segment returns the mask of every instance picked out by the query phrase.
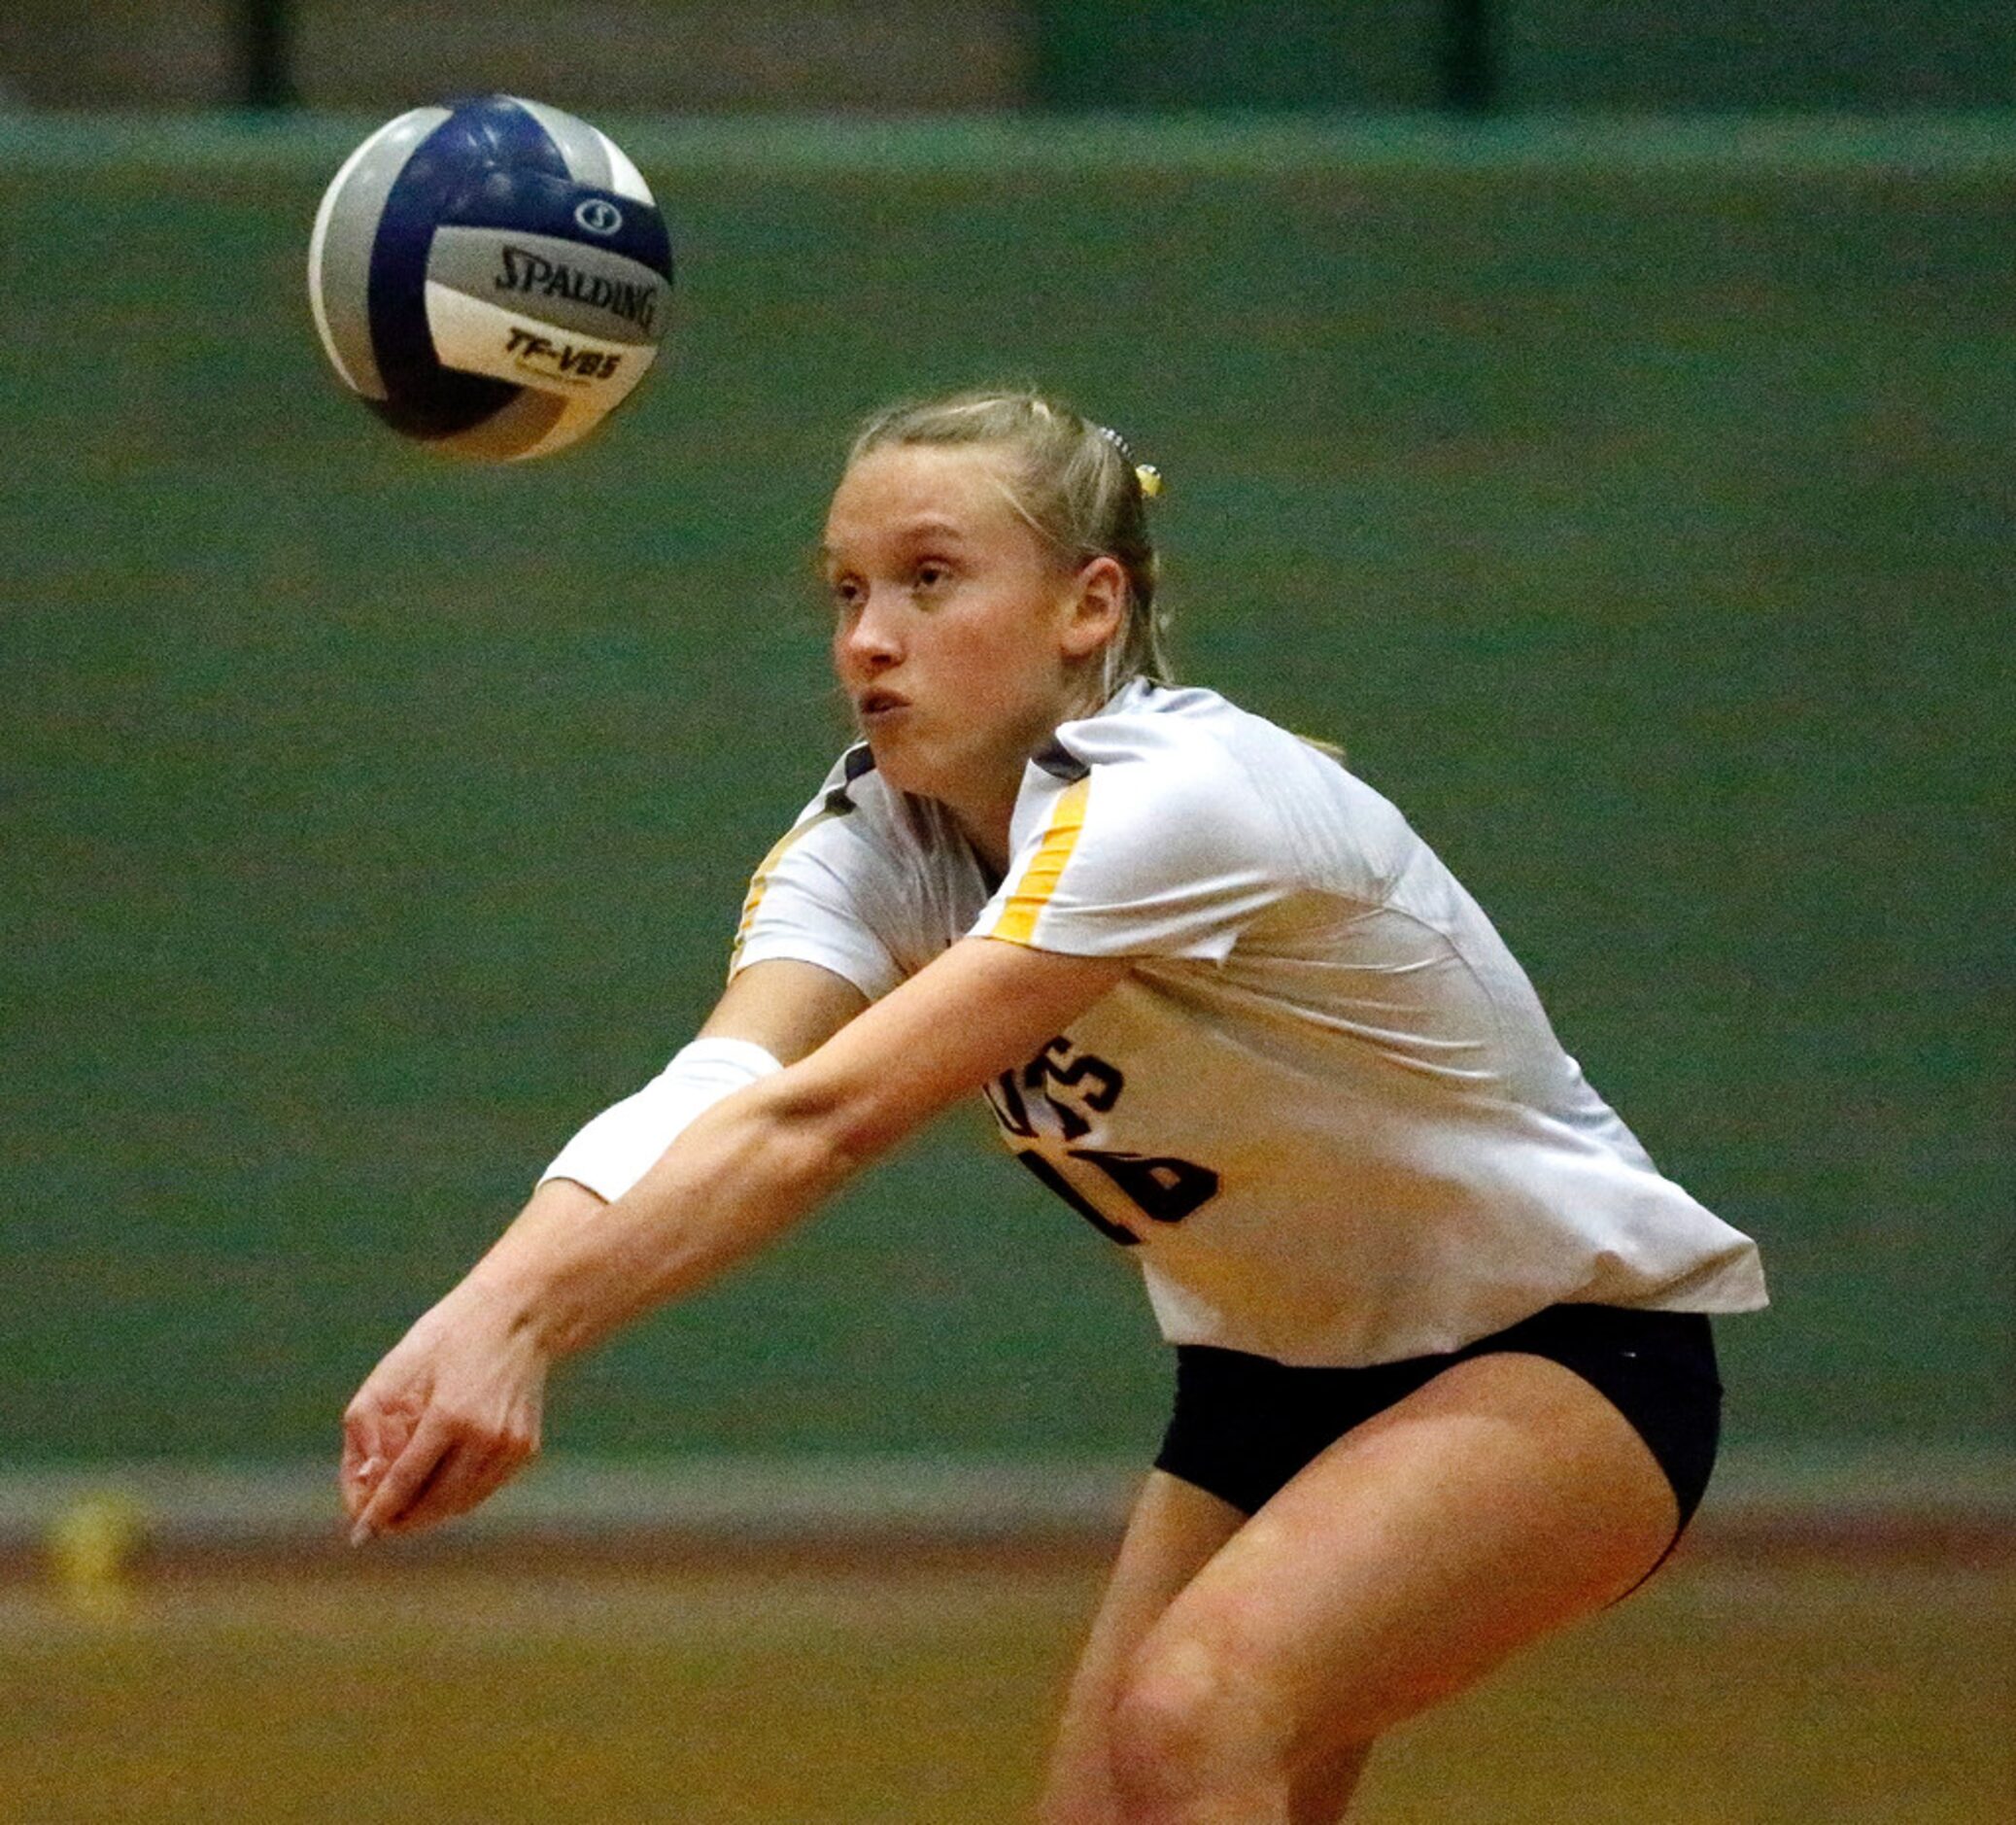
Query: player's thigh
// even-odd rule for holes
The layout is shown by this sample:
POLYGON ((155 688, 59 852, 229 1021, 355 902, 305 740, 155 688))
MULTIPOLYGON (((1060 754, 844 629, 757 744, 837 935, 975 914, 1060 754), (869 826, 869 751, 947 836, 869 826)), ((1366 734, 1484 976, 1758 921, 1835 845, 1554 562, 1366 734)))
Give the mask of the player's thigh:
POLYGON ((1678 1501, 1649 1447, 1617 1408, 1573 1371, 1540 1357, 1495 1353, 1460 1362, 1329 1446, 1240 1530, 1167 1607, 1136 1656, 1131 1684, 1153 1704, 1158 1680, 1178 1705, 1205 1691, 1218 1715, 1204 1725, 1268 1739, 1254 1748, 1289 1766, 1314 1768, 1474 1681, 1520 1646, 1623 1595, 1660 1559, 1678 1525, 1678 1501))
POLYGON ((1169 1605, 1247 1519, 1240 1510, 1181 1479, 1151 1470, 1135 1503, 1123 1541, 1072 1679, 1053 1752, 1042 1816, 1045 1825, 1107 1825, 1116 1811, 1110 1774, 1108 1720, 1122 1677, 1137 1649, 1169 1605))

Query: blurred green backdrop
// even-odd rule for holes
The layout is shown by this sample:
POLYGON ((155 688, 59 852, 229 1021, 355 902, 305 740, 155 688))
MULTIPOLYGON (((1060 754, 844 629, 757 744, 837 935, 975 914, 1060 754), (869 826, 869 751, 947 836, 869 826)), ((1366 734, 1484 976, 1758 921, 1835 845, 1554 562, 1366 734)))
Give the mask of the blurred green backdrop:
POLYGON ((488 0, 13 0, 0 15, 0 107, 193 109, 248 99, 386 115, 434 95, 506 89, 582 110, 671 115, 809 113, 892 117, 1039 107, 1054 111, 1401 108, 1761 110, 1875 113, 2016 106, 2016 13, 2002 0, 1703 0, 1680 6, 1620 6, 1601 0, 519 0, 503 15, 488 0))
POLYGON ((1601 0, 1031 0, 1031 86, 1036 99, 1056 108, 1412 108, 1467 95, 1470 104, 1514 110, 1703 109, 1829 110, 1866 114, 1914 109, 2005 107, 2016 101, 2016 12, 1996 0, 1692 0, 1681 7, 1620 6, 1601 0))
MULTIPOLYGON (((1501 921, 1579 1058, 1669 1171, 1763 1244, 1778 1309, 1724 1326, 1737 1441, 2016 1443, 2007 1132, 2006 656, 2016 383, 2016 134, 2006 122, 1793 128, 1014 127, 612 126, 680 224, 683 309, 668 359, 632 407, 583 452, 525 470, 455 468, 401 446, 325 373, 301 292, 315 198, 364 122, 0 128, 0 275, 9 302, 4 428, 5 978, 0 1073, 11 1191, 0 1278, 0 1439, 14 1463, 176 1454, 256 1459, 325 1451, 355 1381, 498 1228, 573 1123, 653 1072, 715 993, 746 872, 811 791, 840 738, 804 564, 850 424, 890 396, 995 377, 1037 379, 1125 429, 1171 479, 1159 515, 1186 674, 1350 749, 1501 921)), ((1135 1451, 1157 1433, 1166 1369, 1127 1267, 956 1119, 761 1263, 575 1369, 554 1403, 553 1442, 581 1449, 1135 1451)))

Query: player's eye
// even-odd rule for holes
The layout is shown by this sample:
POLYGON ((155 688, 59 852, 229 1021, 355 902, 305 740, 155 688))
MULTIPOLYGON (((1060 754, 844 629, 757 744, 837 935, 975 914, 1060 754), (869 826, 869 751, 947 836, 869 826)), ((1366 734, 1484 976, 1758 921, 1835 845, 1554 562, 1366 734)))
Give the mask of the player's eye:
POLYGON ((828 586, 830 597, 837 611, 849 611, 858 608, 866 593, 859 579, 849 576, 838 576, 829 579, 828 586))
POLYGON ((940 593, 952 582, 954 573, 950 565, 937 560, 923 560, 914 567, 912 577, 913 585, 920 593, 940 593))

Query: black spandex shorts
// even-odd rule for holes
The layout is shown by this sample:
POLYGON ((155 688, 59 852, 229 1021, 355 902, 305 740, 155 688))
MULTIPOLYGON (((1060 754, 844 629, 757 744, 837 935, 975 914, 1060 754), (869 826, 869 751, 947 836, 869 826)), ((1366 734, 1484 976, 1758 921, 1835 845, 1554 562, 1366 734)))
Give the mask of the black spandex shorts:
POLYGON ((1683 1530, 1700 1502, 1717 1454, 1722 1395, 1709 1321, 1703 1314, 1637 1310, 1589 1304, 1561 1304, 1453 1352, 1365 1367, 1294 1367, 1265 1358, 1209 1346, 1179 1345, 1175 1409, 1155 1465, 1251 1515, 1332 1442, 1413 1393, 1454 1363, 1490 1353, 1517 1352, 1547 1358, 1574 1371, 1611 1400, 1645 1440, 1675 1491, 1683 1530))

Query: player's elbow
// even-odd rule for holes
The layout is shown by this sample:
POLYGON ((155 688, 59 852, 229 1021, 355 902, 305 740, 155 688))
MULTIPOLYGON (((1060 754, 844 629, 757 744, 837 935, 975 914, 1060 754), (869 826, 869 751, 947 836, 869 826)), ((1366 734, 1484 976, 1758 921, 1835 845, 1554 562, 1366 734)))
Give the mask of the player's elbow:
POLYGON ((909 1126, 867 1085, 856 1085, 805 1063, 784 1070, 762 1086, 766 1115, 792 1172, 819 1185, 838 1184, 903 1140, 909 1126))

